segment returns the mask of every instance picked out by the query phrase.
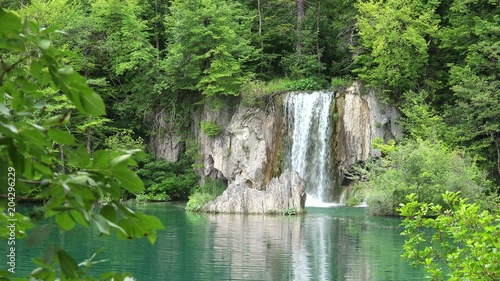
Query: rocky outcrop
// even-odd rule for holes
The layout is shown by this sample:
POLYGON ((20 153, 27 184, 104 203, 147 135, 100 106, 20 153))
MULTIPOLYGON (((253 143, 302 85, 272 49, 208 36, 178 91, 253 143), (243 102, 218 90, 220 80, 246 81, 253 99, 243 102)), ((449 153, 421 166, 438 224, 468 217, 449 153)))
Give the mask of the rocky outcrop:
POLYGON ((380 138, 386 141, 393 139, 399 139, 402 135, 401 129, 397 126, 396 121, 400 116, 396 108, 392 106, 382 104, 375 95, 374 90, 366 94, 361 94, 361 85, 356 83, 348 88, 342 93, 337 93, 336 98, 336 105, 339 117, 337 125, 336 140, 337 138, 336 160, 340 169, 345 170, 355 163, 362 161, 366 161, 370 156, 380 156, 380 151, 371 147, 374 139, 380 138))
POLYGON ((304 209, 306 196, 305 189, 305 182, 297 173, 287 170, 277 178, 274 178, 266 185, 265 190, 260 190, 248 188, 245 182, 236 182, 230 185, 224 193, 213 201, 204 206, 204 211, 220 213, 242 213, 249 214, 282 212, 288 210, 293 210, 298 213, 302 213, 304 209))
MULTIPOLYGON (((199 149, 200 159, 198 163, 204 166, 198 172, 205 177, 226 179, 229 187, 225 194, 206 207, 209 212, 264 212, 271 208, 268 203, 264 202, 273 182, 283 180, 283 175, 277 179, 273 179, 287 167, 288 151, 291 147, 290 132, 286 132, 288 127, 283 111, 283 95, 275 95, 273 108, 267 110, 240 105, 229 106, 214 110, 207 106, 192 113, 192 131, 199 149), (201 130, 202 121, 214 123, 222 129, 218 136, 206 136, 201 130)), ((372 148, 372 141, 378 137, 387 140, 401 137, 401 131, 394 121, 400 116, 394 107, 384 105, 376 97, 373 91, 362 94, 360 84, 356 83, 349 88, 335 92, 335 98, 330 107, 330 123, 333 127, 329 146, 332 150, 324 155, 330 160, 332 181, 332 189, 337 189, 331 196, 334 201, 339 200, 342 191, 337 188, 343 184, 344 174, 355 163, 366 160, 371 156, 380 156, 380 151, 372 148)), ((152 146, 157 155, 175 162, 183 145, 178 137, 166 134, 152 138, 152 146)), ((158 120, 169 120, 163 113, 158 120)), ((161 123, 160 127, 165 128, 169 125, 161 123)), ((275 196, 272 200, 282 200, 275 196)))
POLYGON ((155 133, 151 135, 150 142, 150 148, 151 150, 157 158, 162 158, 172 162, 177 162, 179 158, 181 150, 183 149, 183 144, 181 141, 181 137, 175 134, 172 129, 172 124, 171 124, 173 117, 168 115, 167 111, 163 109, 158 112, 154 115, 153 130, 155 133))
POLYGON ((224 177, 230 183, 244 183, 246 187, 256 189, 263 189, 266 183, 264 179, 265 169, 267 156, 266 152, 273 142, 273 137, 274 115, 266 112, 258 108, 251 108, 239 106, 234 113, 230 116, 220 113, 221 110, 215 112, 205 111, 197 120, 208 120, 220 126, 223 130, 220 135, 213 137, 206 136, 202 132, 198 131, 196 135, 200 145, 200 149, 204 159, 204 175, 214 178, 224 177))

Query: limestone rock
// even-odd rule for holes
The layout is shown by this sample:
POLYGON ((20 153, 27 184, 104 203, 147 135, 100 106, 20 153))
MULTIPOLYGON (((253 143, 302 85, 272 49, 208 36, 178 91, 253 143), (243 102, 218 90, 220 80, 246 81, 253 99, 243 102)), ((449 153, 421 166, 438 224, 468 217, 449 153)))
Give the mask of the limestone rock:
POLYGON ((295 209, 297 213, 302 213, 304 210, 306 196, 305 191, 305 182, 297 173, 286 170, 277 178, 273 178, 266 186, 266 190, 261 190, 245 187, 245 182, 235 182, 229 185, 224 193, 213 201, 208 203, 204 208, 206 212, 229 213, 260 214, 274 212, 278 212, 289 209, 295 209))
MULTIPOLYGON (((229 183, 239 182, 256 189, 263 189, 265 184, 264 181, 264 171, 266 163, 266 148, 269 147, 272 140, 272 129, 274 122, 274 115, 269 114, 258 108, 249 108, 240 105, 233 114, 229 114, 226 109, 213 112, 206 110, 196 119, 201 120, 208 120, 215 123, 223 129, 222 133, 218 136, 214 137, 207 136, 198 131, 196 135, 200 144, 201 152, 204 156, 205 168, 203 174, 214 178, 223 178, 227 179, 229 183)), ((194 127, 199 127, 196 123, 194 127)))
POLYGON ((391 139, 399 139, 402 135, 402 131, 395 121, 401 116, 395 107, 382 104, 376 96, 374 90, 366 94, 360 94, 360 83, 354 83, 354 85, 348 88, 343 95, 337 95, 336 99, 342 108, 338 110, 340 114, 339 125, 340 131, 337 136, 340 143, 339 145, 337 161, 339 160, 341 168, 346 168, 360 161, 365 161, 371 156, 380 156, 380 151, 372 148, 372 143, 374 139, 381 138, 387 141, 391 139))

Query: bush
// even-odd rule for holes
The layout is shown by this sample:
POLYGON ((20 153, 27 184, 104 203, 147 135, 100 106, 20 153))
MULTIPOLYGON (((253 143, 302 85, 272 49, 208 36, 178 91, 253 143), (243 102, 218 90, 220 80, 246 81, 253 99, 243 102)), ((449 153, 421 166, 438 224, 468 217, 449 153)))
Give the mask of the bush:
POLYGON ((315 77, 307 77, 309 78, 304 78, 296 80, 291 81, 288 85, 288 88, 292 91, 306 91, 321 90, 326 88, 327 86, 327 81, 323 79, 315 77))
POLYGON ((227 187, 227 183, 220 179, 213 179, 207 178, 205 184, 194 189, 192 194, 189 198, 186 208, 186 210, 193 211, 201 211, 204 205, 213 200, 217 197, 222 194, 227 187))
POLYGON ((347 79, 346 79, 339 77, 333 77, 331 81, 331 86, 334 88, 341 88, 350 86, 353 83, 347 79))
POLYGON ((448 192, 442 196, 444 205, 418 203, 416 194, 412 194, 407 197, 409 202, 401 206, 400 213, 405 218, 402 224, 406 229, 401 233, 409 238, 405 241, 403 258, 410 261, 415 266, 423 265, 428 273, 431 280, 443 280, 443 271, 448 272, 445 279, 454 280, 500 280, 500 253, 498 249, 500 244, 500 216, 498 212, 495 214, 480 210, 477 204, 467 202, 467 199, 460 198, 459 193, 452 193, 448 192))
POLYGON ((197 192, 190 196, 189 195, 189 200, 186 206, 186 210, 191 211, 198 212, 196 211, 201 211, 203 207, 204 206, 209 202, 215 199, 216 197, 214 195, 202 192, 197 192))
POLYGON ((214 137, 220 134, 222 130, 218 125, 212 122, 208 121, 202 121, 201 123, 201 127, 202 133, 210 137, 214 137))
POLYGON ((473 201, 481 198, 483 189, 492 185, 486 178, 486 174, 478 168, 473 163, 458 152, 452 151, 441 143, 429 141, 411 141, 390 151, 386 158, 378 163, 386 169, 379 174, 372 174, 367 183, 368 191, 367 202, 373 214, 381 215, 397 215, 396 208, 405 201, 406 196, 412 193, 416 193, 420 202, 438 204, 443 203, 441 195, 447 191, 459 192, 473 201))
POLYGON ((272 95, 290 91, 302 91, 319 90, 327 88, 327 81, 321 78, 314 77, 292 80, 288 78, 274 79, 268 82, 264 82, 259 80, 247 82, 241 89, 242 103, 247 106, 251 106, 264 107, 269 101, 269 99, 272 95))
POLYGON ((162 199, 167 200, 186 200, 191 192, 191 190, 197 186, 199 178, 194 172, 192 168, 192 162, 186 155, 182 155, 180 159, 176 162, 172 162, 162 159, 151 160, 138 170, 137 173, 143 181, 146 189, 138 199, 147 200, 158 201, 162 199))
POLYGON ((355 196, 351 196, 353 197, 349 197, 346 201, 346 205, 350 207, 358 206, 362 201, 358 198, 355 196))

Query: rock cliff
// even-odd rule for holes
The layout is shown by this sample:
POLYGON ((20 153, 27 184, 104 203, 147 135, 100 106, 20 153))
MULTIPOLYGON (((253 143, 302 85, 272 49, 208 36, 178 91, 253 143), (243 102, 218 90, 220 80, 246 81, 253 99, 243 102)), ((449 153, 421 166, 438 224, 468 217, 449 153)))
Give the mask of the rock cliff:
MULTIPOLYGON (((199 151, 203 159, 204 168, 201 172, 203 176, 228 180, 229 187, 224 194, 206 206, 206 210, 212 212, 265 212, 271 209, 295 208, 302 211, 303 206, 297 196, 298 191, 290 191, 300 185, 296 174, 288 172, 281 174, 282 170, 286 168, 284 164, 289 144, 286 131, 287 127, 283 112, 283 96, 275 96, 274 108, 270 109, 252 108, 241 105, 221 109, 214 111, 207 108, 193 112, 192 122, 193 134, 199 146, 199 151), (201 121, 208 121, 218 125, 222 130, 219 135, 212 137, 202 134, 201 129, 201 121)), ((399 115, 395 108, 383 105, 376 97, 373 90, 364 95, 360 93, 361 84, 355 83, 349 88, 335 92, 335 98, 330 110, 334 133, 331 142, 332 175, 335 179, 332 188, 338 188, 342 183, 344 173, 355 163, 366 160, 371 156, 379 156, 380 152, 371 147, 372 141, 378 137, 387 140, 401 137, 401 132, 395 122, 399 115)), ((180 144, 175 136, 167 136, 160 140, 153 140, 156 150, 160 151, 165 158, 174 160, 178 158, 180 144)), ((334 197, 337 201, 341 193, 337 190, 334 197)))
POLYGON ((283 212, 283 211, 292 210, 297 213, 302 213, 304 209, 306 197, 305 188, 305 182, 297 173, 286 170, 283 174, 276 178, 274 178, 266 185, 265 190, 258 190, 246 187, 244 182, 235 182, 229 185, 225 192, 213 201, 204 206, 204 211, 222 213, 247 213, 249 214, 283 212))
POLYGON ((371 156, 380 156, 380 151, 372 148, 373 139, 380 138, 386 141, 392 139, 399 139, 402 135, 401 129, 397 126, 396 121, 400 116, 396 108, 381 103, 375 95, 375 91, 370 91, 362 96, 359 83, 356 83, 344 91, 336 94, 336 110, 338 115, 337 128, 335 143, 335 160, 341 174, 347 170, 352 165, 358 162, 365 161, 371 156))

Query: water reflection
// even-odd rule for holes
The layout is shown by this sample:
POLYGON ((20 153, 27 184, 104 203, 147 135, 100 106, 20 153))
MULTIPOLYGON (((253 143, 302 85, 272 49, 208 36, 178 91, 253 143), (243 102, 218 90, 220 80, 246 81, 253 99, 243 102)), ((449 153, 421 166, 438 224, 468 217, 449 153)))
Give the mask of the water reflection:
POLYGON ((364 209, 342 208, 332 209, 313 209, 307 216, 293 217, 246 216, 232 215, 204 215, 209 222, 210 234, 212 243, 211 250, 215 264, 225 264, 224 280, 403 280, 421 280, 423 276, 421 272, 410 267, 400 259, 402 239, 399 235, 398 221, 394 219, 368 217, 364 209))
MULTIPOLYGON (((399 234, 399 221, 392 218, 378 218, 369 216, 364 208, 310 208, 307 215, 301 216, 218 215, 189 213, 184 211, 183 207, 160 204, 137 206, 142 211, 159 217, 167 228, 159 233, 157 243, 152 247, 146 240, 134 241, 129 240, 123 241, 100 237, 97 228, 91 228, 91 233, 78 227, 64 235, 53 234, 49 239, 50 243, 62 245, 79 261, 89 257, 101 248, 106 248, 97 258, 111 261, 94 266, 91 270, 96 275, 108 271, 130 272, 139 280, 149 281, 156 280, 182 281, 191 280, 257 280, 261 281, 290 280, 302 281, 313 280, 393 281, 424 280, 424 274, 401 260, 403 238, 399 234)), ((32 248, 24 248, 21 243, 19 247, 19 277, 28 274, 35 267, 29 260, 42 255, 47 244, 32 248)))

